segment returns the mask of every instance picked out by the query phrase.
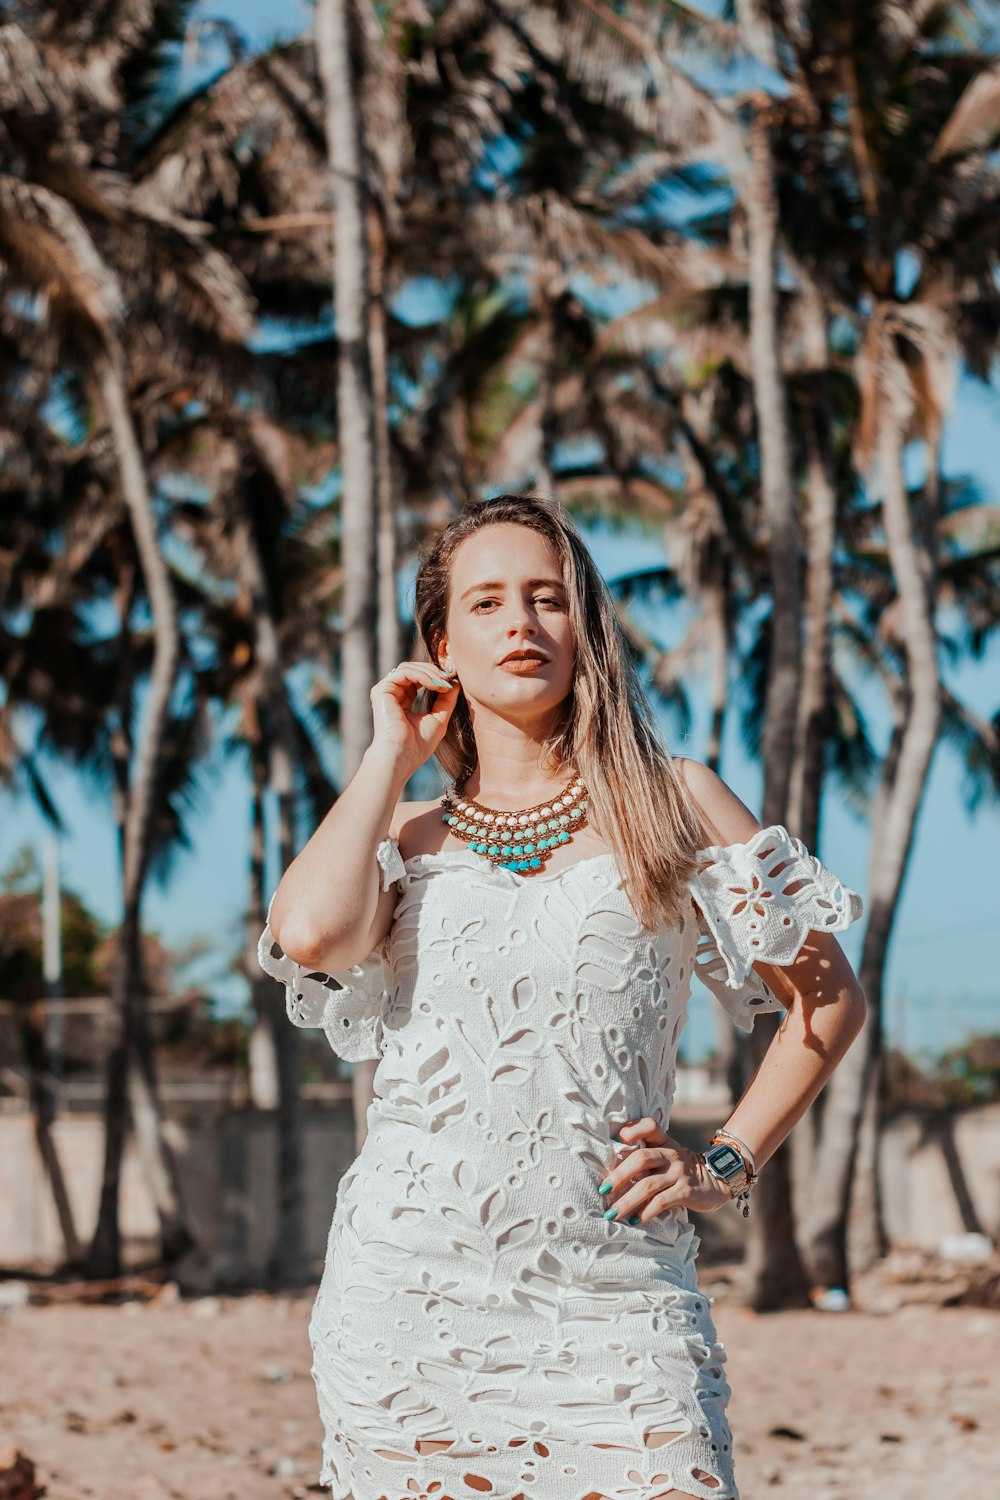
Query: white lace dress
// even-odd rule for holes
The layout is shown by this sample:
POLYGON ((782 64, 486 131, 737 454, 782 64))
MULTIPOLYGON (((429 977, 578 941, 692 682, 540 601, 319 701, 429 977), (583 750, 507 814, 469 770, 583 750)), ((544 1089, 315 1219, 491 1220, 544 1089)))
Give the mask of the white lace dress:
POLYGON ((297 1025, 323 1028, 335 1052, 348 1059, 379 1058, 363 1149, 338 1185, 325 1265, 310 1324, 314 1377, 325 1434, 321 1483, 331 1485, 333 1500, 457 1500, 464 1496, 577 1500, 590 1493, 649 1500, 673 1487, 708 1500, 737 1498, 724 1352, 695 1273, 698 1236, 685 1208, 670 1209, 643 1225, 607 1219, 598 1188, 622 1147, 611 1140, 621 1124, 649 1114, 668 1127, 677 1058, 694 969, 744 1032, 758 1013, 783 1009, 751 964, 791 962, 811 929, 841 931, 860 915, 863 902, 778 824, 740 844, 707 847, 692 882, 690 917, 651 936, 639 924, 610 853, 584 858, 558 871, 522 876, 465 849, 403 859, 392 838, 378 845, 385 888, 395 879, 400 891, 389 936, 364 962, 335 976, 307 972, 284 955, 267 926, 259 942, 259 963, 286 986, 288 1016, 297 1025), (662 1446, 645 1446, 646 1433, 682 1433, 662 1446), (450 1444, 418 1456, 418 1439, 450 1444))

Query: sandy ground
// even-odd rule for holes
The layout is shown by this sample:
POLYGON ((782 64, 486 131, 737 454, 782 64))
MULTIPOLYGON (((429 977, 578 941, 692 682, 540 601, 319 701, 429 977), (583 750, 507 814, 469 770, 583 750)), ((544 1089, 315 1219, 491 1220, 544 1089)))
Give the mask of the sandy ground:
MULTIPOLYGON (((159 1500, 285 1500, 326 1492, 315 1486, 321 1436, 310 1377, 307 1323, 311 1298, 252 1296, 149 1305, 20 1307, 0 1315, 0 1443, 14 1443, 33 1459, 49 1500, 159 1500)), ((905 1305, 886 1315, 808 1311, 756 1316, 715 1295, 713 1314, 727 1354, 740 1500, 773 1493, 804 1500, 953 1500, 1000 1495, 1000 1362, 997 1358, 1000 1313, 986 1310, 905 1305)))

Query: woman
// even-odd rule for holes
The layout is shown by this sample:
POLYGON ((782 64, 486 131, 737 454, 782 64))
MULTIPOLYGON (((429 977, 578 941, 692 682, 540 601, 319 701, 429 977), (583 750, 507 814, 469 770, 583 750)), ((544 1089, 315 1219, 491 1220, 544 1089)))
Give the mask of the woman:
POLYGON ((276 889, 259 949, 262 966, 285 983, 292 1022, 322 1027, 341 1056, 379 1058, 363 1150, 339 1183, 323 1278, 309 1328, 325 1438, 322 1477, 336 1500, 401 1500, 488 1495, 497 1500, 597 1500, 602 1497, 736 1498, 725 1357, 694 1267, 699 1240, 688 1214, 713 1212, 738 1195, 746 1214, 754 1177, 802 1115, 862 1026, 866 1001, 833 935, 860 915, 862 902, 780 827, 765 829, 714 772, 662 749, 605 587, 578 531, 557 503, 505 495, 471 507, 439 535, 416 575, 416 621, 429 661, 404 661, 373 688, 374 738, 356 774, 276 889), (691 1152, 666 1133, 694 960, 702 978, 744 1031, 759 1012, 788 1012, 755 1078, 726 1123, 726 1139, 691 1152), (409 778, 433 753, 454 782, 443 803, 400 800, 409 778), (434 696, 429 712, 415 712, 420 689, 434 696))

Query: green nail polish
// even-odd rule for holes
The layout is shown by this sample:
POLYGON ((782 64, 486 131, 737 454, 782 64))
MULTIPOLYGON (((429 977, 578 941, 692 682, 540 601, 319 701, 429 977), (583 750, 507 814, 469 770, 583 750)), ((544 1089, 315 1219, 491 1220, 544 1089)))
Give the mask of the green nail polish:
POLYGON ((621 1144, 623 1139, 618 1135, 612 1137, 613 1142, 621 1144))
POLYGON ((633 1215, 629 1220, 629 1224, 637 1224, 640 1220, 640 1215, 633 1215))
POLYGON ((603 1217, 606 1219, 610 1219, 616 1216, 618 1211, 616 1207, 613 1206, 604 1213, 603 1217))
POLYGON ((612 1187, 611 1181, 605 1181, 599 1188, 599 1194, 603 1195, 610 1191, 612 1187))

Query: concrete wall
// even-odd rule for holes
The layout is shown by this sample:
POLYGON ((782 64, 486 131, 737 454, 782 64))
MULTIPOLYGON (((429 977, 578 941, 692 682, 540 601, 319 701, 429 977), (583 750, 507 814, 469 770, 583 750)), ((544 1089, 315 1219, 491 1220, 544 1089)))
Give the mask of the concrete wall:
MULTIPOLYGON (((246 1108, 193 1124, 172 1120, 169 1127, 178 1162, 184 1199, 199 1241, 209 1253, 215 1273, 227 1281, 257 1281, 266 1275, 276 1220, 276 1135, 274 1114, 246 1108)), ((0 1266, 51 1270, 63 1261, 63 1244, 49 1186, 43 1174, 30 1114, 0 1114, 0 1266)), ((354 1157, 354 1128, 350 1106, 304 1111, 307 1251, 312 1260, 322 1261, 339 1179, 354 1157)), ((86 1244, 94 1229, 103 1163, 103 1123, 98 1116, 74 1115, 58 1120, 54 1133, 80 1239, 86 1244)), ((120 1213, 128 1263, 136 1264, 156 1247, 156 1218, 130 1138, 124 1161, 120 1213)))
MULTIPOLYGON (((276 1222, 275 1166, 276 1147, 274 1114, 241 1108, 190 1123, 170 1121, 186 1203, 215 1275, 226 1282, 255 1281, 265 1278, 276 1222)), ((894 1243, 936 1248, 943 1236, 965 1229, 953 1181, 960 1172, 983 1231, 1000 1239, 1000 1105, 989 1105, 956 1116, 951 1141, 940 1138, 932 1122, 910 1115, 898 1117, 884 1134, 881 1147, 887 1228, 894 1243)), ((59 1227, 36 1148, 32 1121, 28 1113, 0 1113, 0 1267, 53 1270, 63 1258, 59 1227)), ((339 1178, 354 1157, 354 1132, 350 1106, 346 1099, 339 1105, 305 1107, 307 1249, 317 1267, 322 1261, 339 1178)), ((93 1230, 103 1158, 103 1126, 98 1116, 72 1115, 57 1121, 55 1136, 81 1239, 86 1242, 93 1230)), ((124 1165, 121 1214, 129 1261, 135 1263, 155 1247, 155 1218, 130 1141, 124 1165)), ((675 1106, 671 1123, 682 1143, 695 1147, 722 1116, 675 1106)))
POLYGON ((980 1228, 996 1242, 1000 1241, 1000 1103, 973 1108, 951 1118, 951 1140, 941 1133, 939 1122, 924 1116, 906 1115, 899 1118, 881 1141, 881 1176, 887 1226, 894 1242, 935 1249, 944 1236, 962 1232, 966 1228, 953 1178, 961 1174, 980 1228))

